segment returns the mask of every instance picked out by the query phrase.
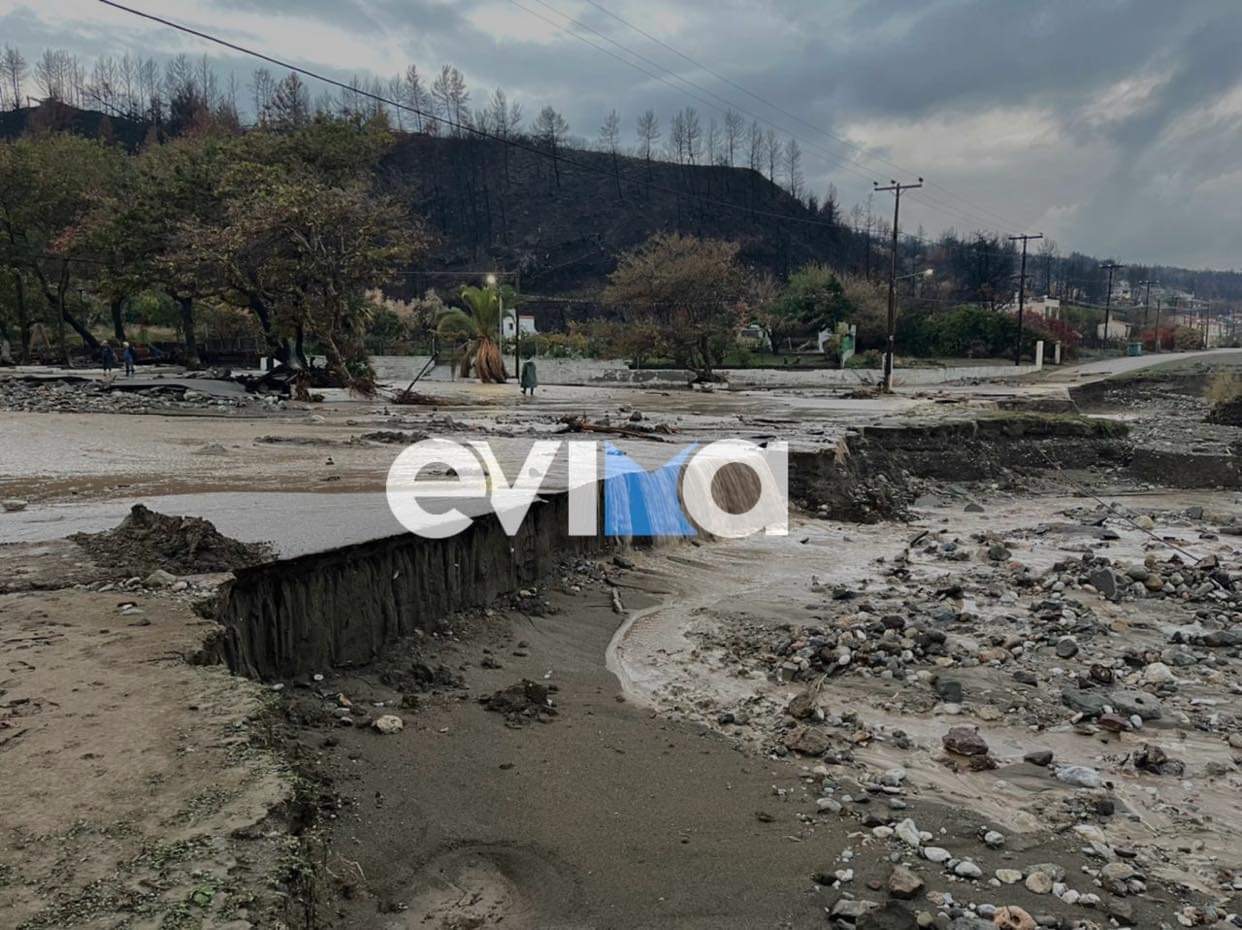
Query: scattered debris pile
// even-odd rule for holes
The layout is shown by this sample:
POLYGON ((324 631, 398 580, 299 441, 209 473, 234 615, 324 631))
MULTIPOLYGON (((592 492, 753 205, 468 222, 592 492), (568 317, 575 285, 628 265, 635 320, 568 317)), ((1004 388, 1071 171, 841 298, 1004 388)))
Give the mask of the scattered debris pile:
POLYGON ((575 415, 565 415, 558 421, 563 427, 559 432, 572 433, 587 432, 613 434, 625 437, 663 441, 661 437, 674 435, 677 431, 667 424, 652 424, 645 422, 640 411, 632 411, 624 424, 613 424, 608 414, 598 421, 588 420, 585 416, 575 415))
POLYGON ((343 440, 314 436, 262 435, 255 438, 254 443, 269 445, 328 446, 356 446, 375 443, 382 444, 410 445, 426 439, 428 434, 419 432, 392 430, 379 430, 365 433, 343 440))
POLYGON ((546 685, 523 678, 521 681, 478 699, 487 710, 505 715, 507 724, 511 726, 522 726, 531 722, 548 722, 549 718, 556 716, 557 711, 552 702, 551 695, 556 689, 556 685, 546 685))
POLYGON ((1242 427, 1242 392, 1231 399, 1215 404, 1210 410, 1206 418, 1207 422, 1220 425, 1242 427))
POLYGON ((409 389, 404 389, 394 393, 390 399, 391 403, 404 406, 438 406, 444 404, 444 399, 409 389))
POLYGON ((247 544, 229 538, 218 532, 212 523, 201 518, 160 514, 141 504, 135 504, 126 518, 113 530, 93 534, 81 533, 69 537, 99 561, 129 575, 144 575, 160 570, 176 575, 184 575, 226 572, 256 564, 271 557, 270 547, 264 544, 247 544))
POLYGON ((201 412, 212 411, 227 412, 251 406, 267 409, 282 409, 285 402, 274 396, 215 396, 178 384, 133 388, 125 387, 123 383, 77 378, 0 378, 0 408, 19 412, 52 413, 56 412, 134 414, 192 411, 201 412))

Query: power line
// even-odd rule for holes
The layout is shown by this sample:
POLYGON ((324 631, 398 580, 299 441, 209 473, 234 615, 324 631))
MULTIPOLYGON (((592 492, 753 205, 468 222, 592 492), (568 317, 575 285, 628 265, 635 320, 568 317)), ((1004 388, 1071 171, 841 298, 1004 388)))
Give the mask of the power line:
MULTIPOLYGON (((539 157, 562 163, 582 171, 611 177, 612 173, 609 168, 599 168, 509 137, 504 136, 396 101, 382 95, 353 86, 310 69, 296 65, 219 37, 119 3, 114 0, 97 0, 102 4, 267 62, 276 66, 400 110, 415 114, 426 120, 444 125, 458 133, 472 135, 513 147, 539 157)), ((838 228, 834 224, 810 217, 802 217, 721 200, 689 191, 683 191, 643 181, 652 190, 758 216, 765 216, 784 221, 828 228, 838 228)))
MULTIPOLYGON (((457 133, 486 139, 555 162, 560 162, 584 172, 610 177, 612 173, 608 168, 597 167, 510 137, 497 134, 375 93, 223 38, 111 0, 97 0, 104 5, 212 43, 382 104, 417 115, 426 121, 443 125, 457 133)), ((840 224, 726 201, 690 191, 683 191, 648 181, 634 183, 644 184, 648 189, 676 197, 776 220, 829 229, 841 228, 840 224)), ((1011 253, 985 252, 962 242, 964 247, 973 249, 976 254, 988 254, 1000 257, 1012 257, 1011 253)), ((925 237, 906 236, 935 245, 940 244, 925 237)))
MULTIPOLYGON (((713 69, 670 44, 608 9, 595 0, 585 0, 592 6, 611 18, 671 52, 689 63, 777 112, 826 137, 860 154, 864 151, 860 145, 812 123, 713 69)), ((1002 227, 1030 226, 1024 223, 1016 224, 999 214, 979 205, 978 210, 991 215, 1001 222, 1002 227)), ((877 155, 874 160, 894 170, 908 174, 912 172, 908 169, 877 155)), ((928 185, 968 204, 972 203, 968 199, 932 181, 928 185)), ((932 202, 932 198, 924 192, 921 196, 932 202)))
MULTIPOLYGON (((617 60, 714 109, 727 115, 727 109, 736 110, 792 138, 796 138, 788 129, 773 122, 662 65, 658 62, 557 9, 544 0, 534 1, 576 27, 588 31, 614 46, 664 72, 683 84, 709 95, 724 104, 724 110, 693 91, 685 91, 671 84, 668 79, 614 53, 572 30, 525 6, 517 0, 508 1, 517 8, 617 60)), ((851 172, 867 183, 874 183, 875 173, 856 167, 854 160, 831 152, 803 140, 804 143, 830 163, 835 163, 844 170, 851 172)), ((987 228, 994 221, 985 219, 953 204, 945 203, 925 193, 927 204, 934 209, 957 215, 971 224, 987 228)), ((768 105, 817 131, 843 142, 843 140, 764 100, 768 105)), ((636 30, 694 63, 689 57, 631 25, 636 30)), ((737 86, 704 66, 698 65, 709 73, 737 86)))

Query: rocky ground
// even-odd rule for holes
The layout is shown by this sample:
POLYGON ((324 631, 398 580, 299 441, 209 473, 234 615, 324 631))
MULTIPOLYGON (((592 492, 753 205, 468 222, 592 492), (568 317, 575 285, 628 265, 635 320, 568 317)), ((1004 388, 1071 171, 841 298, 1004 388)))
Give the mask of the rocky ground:
MULTIPOLYGON (((1237 491, 1154 489, 1111 458, 1090 469, 1001 467, 989 481, 893 476, 914 499, 905 522, 838 523, 809 510, 796 516, 791 534, 568 559, 540 583, 490 607, 447 618, 363 669, 330 668, 263 687, 196 665, 221 579, 191 572, 194 549, 249 558, 194 523, 167 524, 174 546, 133 554, 131 535, 0 547, 0 631, 8 676, 0 685, 0 749, 16 804, 0 815, 4 926, 458 928, 705 927, 1242 927, 1239 664, 1242 653, 1242 504, 1237 491)), ((344 398, 253 413, 190 395, 146 397, 122 430, 105 413, 132 403, 88 384, 60 397, 10 386, 4 421, 33 439, 0 483, 0 498, 30 502, 6 518, 32 518, 75 497, 192 489, 376 489, 400 445, 424 433, 515 439, 557 432, 567 415, 625 428, 636 422, 684 436, 748 435, 832 444, 850 425, 899 412, 914 419, 988 408, 994 397, 949 391, 889 401, 550 390, 534 405, 497 394, 406 408, 344 398)), ((1129 420, 1144 442, 1181 428, 1169 449, 1197 444, 1224 458, 1237 443, 1226 425, 1200 428, 1201 400, 1160 385, 1095 398, 1093 411, 1129 420)), ((166 524, 143 517, 153 542, 166 524)))
POLYGON ((285 409, 287 402, 273 395, 220 395, 197 390, 182 383, 163 386, 144 378, 137 387, 122 377, 107 379, 33 377, 25 378, 0 378, 0 409, 17 412, 38 413, 72 412, 77 413, 173 414, 197 412, 227 413, 239 410, 278 411, 285 409))
POLYGON ((1098 384, 1080 392, 1074 392, 1079 409, 1088 412, 1106 412, 1127 422, 1136 443, 1154 448, 1187 450, 1198 453, 1227 453, 1242 447, 1236 425, 1213 422, 1212 405, 1207 396, 1213 368, 1193 369, 1177 368, 1167 372, 1158 370, 1098 384))
MULTIPOLYGON (((965 506, 926 499, 906 539, 898 545, 856 529, 846 534, 853 556, 844 564, 823 551, 846 541, 814 532, 792 544, 814 553, 800 558, 791 550, 768 583, 792 588, 789 603, 773 603, 767 590, 747 587, 692 596, 688 609, 641 618, 621 646, 621 666, 649 704, 675 715, 705 723, 755 751, 811 765, 812 777, 797 797, 810 824, 850 823, 869 852, 905 862, 931 894, 910 895, 934 906, 944 894, 990 920, 1007 904, 1022 904, 1041 926, 1166 926, 1211 924, 1235 912, 1242 883, 1242 849, 1231 839, 1238 827, 1242 721, 1236 715, 1242 588, 1239 499, 1228 495, 1174 509, 1149 509, 1159 497, 1106 508, 1077 499, 1016 499, 975 488, 965 506), (928 831, 910 811, 927 802, 965 806, 991 823, 985 831, 928 831), (1070 852, 1040 861, 1039 848, 1070 839, 1070 852), (673 622, 681 636, 655 635, 673 622)), ((886 899, 858 886, 845 860, 832 874, 841 889, 880 908, 886 899)))

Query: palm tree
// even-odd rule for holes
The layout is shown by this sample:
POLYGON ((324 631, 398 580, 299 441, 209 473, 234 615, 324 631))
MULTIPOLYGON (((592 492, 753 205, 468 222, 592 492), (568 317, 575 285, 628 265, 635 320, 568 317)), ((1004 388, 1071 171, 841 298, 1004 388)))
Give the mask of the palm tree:
POLYGON ((461 288, 460 297, 467 309, 449 308, 440 315, 437 325, 438 334, 445 337, 465 337, 467 344, 460 365, 460 376, 468 377, 472 364, 480 381, 486 383, 502 383, 508 378, 499 344, 499 336, 502 314, 507 315, 511 310, 502 310, 502 299, 512 300, 512 289, 491 287, 482 288, 468 285, 461 288))

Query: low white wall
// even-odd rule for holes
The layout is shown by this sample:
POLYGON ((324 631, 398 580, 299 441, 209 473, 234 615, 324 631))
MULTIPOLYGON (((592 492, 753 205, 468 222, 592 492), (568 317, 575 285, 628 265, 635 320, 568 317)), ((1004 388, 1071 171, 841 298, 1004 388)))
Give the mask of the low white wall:
MULTIPOLYGON (((633 384, 685 384, 694 379, 694 373, 687 370, 631 370, 621 361, 611 360, 559 358, 537 358, 536 363, 539 383, 548 385, 633 384)), ((379 380, 393 383, 408 382, 428 363, 429 356, 375 356, 370 359, 379 380)), ((447 363, 440 363, 424 375, 422 381, 440 382, 454 380, 455 373, 447 363)), ((512 368, 512 358, 506 358, 506 367, 512 368)))
MULTIPOLYGON (((688 370, 668 369, 634 371, 618 360, 542 358, 536 360, 539 383, 545 385, 686 385, 694 379, 694 373, 688 370)), ((791 388, 789 389, 879 384, 883 376, 880 369, 720 369, 717 373, 727 381, 727 388, 733 390, 791 388)), ((899 368, 894 371, 894 384, 898 386, 932 385, 974 379, 1009 378, 1038 372, 1042 365, 1015 366, 962 366, 935 368, 899 368)), ((408 382, 427 364, 429 356, 377 356, 370 359, 380 381, 397 383, 408 382)), ((422 381, 439 382, 454 380, 454 372, 443 362, 423 376, 422 381)))
MULTIPOLYGON (((883 374, 881 369, 847 369, 837 370, 795 370, 763 369, 723 370, 719 373, 728 380, 730 389, 799 388, 840 385, 875 385, 881 383, 883 374)), ((1041 366, 1033 365, 1016 366, 961 366, 937 368, 898 368, 894 370, 893 380, 895 386, 933 385, 975 379, 993 380, 1031 374, 1041 370, 1041 366)))

